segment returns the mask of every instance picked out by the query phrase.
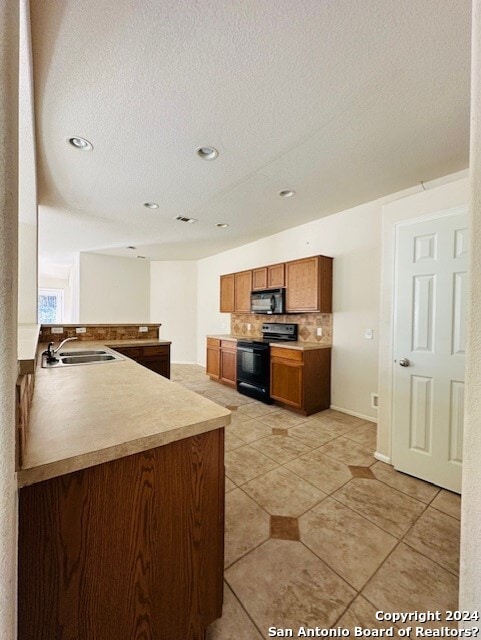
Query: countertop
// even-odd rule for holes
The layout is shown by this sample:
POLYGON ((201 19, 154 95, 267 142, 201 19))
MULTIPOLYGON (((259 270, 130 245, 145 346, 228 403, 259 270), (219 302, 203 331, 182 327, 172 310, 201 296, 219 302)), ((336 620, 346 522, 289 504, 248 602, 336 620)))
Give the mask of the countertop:
POLYGON ((18 324, 17 337, 18 344, 17 348, 18 370, 19 375, 23 375, 33 373, 35 370, 35 360, 40 329, 40 324, 18 324))
MULTIPOLYGON (((288 348, 305 351, 329 348, 333 348, 331 344, 326 344, 314 342, 296 341, 283 341, 271 343, 271 346, 284 348, 288 348)), ((255 336, 241 336, 230 334, 210 334, 205 337, 223 340, 231 340, 235 341, 255 339, 255 336)))
MULTIPOLYGON (((143 451, 222 427, 230 423, 230 411, 219 405, 153 372, 124 356, 122 360, 61 368, 41 368, 39 359, 35 377, 35 388, 25 446, 22 456, 22 466, 17 474, 20 487, 143 451)), ((107 346, 128 346, 152 344, 169 344, 168 340, 87 341, 67 343, 68 350, 97 348, 107 346)))

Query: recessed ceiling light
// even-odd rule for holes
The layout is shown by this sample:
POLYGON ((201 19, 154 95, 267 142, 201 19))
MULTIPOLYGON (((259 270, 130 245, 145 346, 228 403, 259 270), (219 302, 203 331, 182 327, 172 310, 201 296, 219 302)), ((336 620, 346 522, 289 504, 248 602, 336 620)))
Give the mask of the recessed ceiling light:
POLYGON ((126 248, 131 250, 135 250, 137 248, 134 246, 127 246, 126 248))
POLYGON ((224 229, 225 228, 229 227, 229 224, 225 223, 218 223, 217 222, 216 227, 224 229))
POLYGON ((69 138, 68 141, 70 145, 77 149, 85 151, 89 151, 93 150, 93 145, 89 141, 85 139, 80 137, 75 136, 69 138))
POLYGON ((146 259, 146 256, 144 256, 138 255, 137 258, 140 259, 146 259))
POLYGON ((176 220, 191 224, 192 224, 198 221, 197 219, 190 218, 183 216, 179 216, 181 215, 174 217, 174 220, 176 220))
POLYGON ((153 202, 146 202, 142 204, 144 205, 143 206, 150 209, 158 209, 159 207, 159 205, 157 203, 153 202))
POLYGON ((219 154, 218 150, 216 148, 209 146, 201 146, 196 149, 196 152, 199 157, 205 160, 213 160, 217 158, 219 154))
POLYGON ((288 198, 293 196, 297 193, 293 190, 283 190, 279 192, 279 196, 284 198, 288 198))

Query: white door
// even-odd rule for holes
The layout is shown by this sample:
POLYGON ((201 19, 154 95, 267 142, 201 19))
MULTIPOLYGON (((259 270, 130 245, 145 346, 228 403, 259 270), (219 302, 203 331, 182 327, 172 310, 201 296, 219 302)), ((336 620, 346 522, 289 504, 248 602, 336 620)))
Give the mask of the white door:
POLYGON ((396 469, 457 492, 461 492, 463 428, 465 329, 465 317, 467 286, 467 249, 468 243, 467 212, 443 216, 425 221, 398 226, 396 236, 396 269, 394 326, 393 427, 392 461, 396 469))

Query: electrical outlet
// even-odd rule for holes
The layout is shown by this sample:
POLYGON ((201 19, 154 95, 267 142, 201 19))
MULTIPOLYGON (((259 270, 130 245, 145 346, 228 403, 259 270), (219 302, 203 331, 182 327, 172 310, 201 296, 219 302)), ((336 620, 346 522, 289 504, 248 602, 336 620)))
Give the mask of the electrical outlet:
POLYGON ((364 332, 364 338, 368 340, 372 340, 373 338, 373 329, 365 329, 364 332))
POLYGON ((323 333, 323 331, 322 327, 318 327, 316 331, 317 336, 322 337, 323 333))
POLYGON ((148 332, 148 327, 144 326, 139 326, 139 332, 143 332, 142 333, 148 332))
POLYGON ((51 333, 54 334, 62 334, 64 330, 63 327, 52 327, 51 329, 51 333))
POLYGON ((251 323, 247 323, 247 330, 251 330, 252 329, 252 325, 251 323))
POLYGON ((75 331, 76 331, 77 334, 85 334, 86 332, 86 327, 77 327, 75 331))
POLYGON ((376 393, 371 393, 371 407, 377 409, 379 406, 379 395, 376 393))

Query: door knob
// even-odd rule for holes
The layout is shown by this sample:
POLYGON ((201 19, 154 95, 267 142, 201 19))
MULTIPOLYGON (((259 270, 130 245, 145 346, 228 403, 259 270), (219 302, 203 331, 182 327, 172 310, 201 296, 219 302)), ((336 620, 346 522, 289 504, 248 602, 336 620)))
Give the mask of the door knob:
POLYGON ((410 364, 410 363, 409 359, 405 358, 401 358, 399 361, 400 366, 404 367, 408 367, 410 364))

